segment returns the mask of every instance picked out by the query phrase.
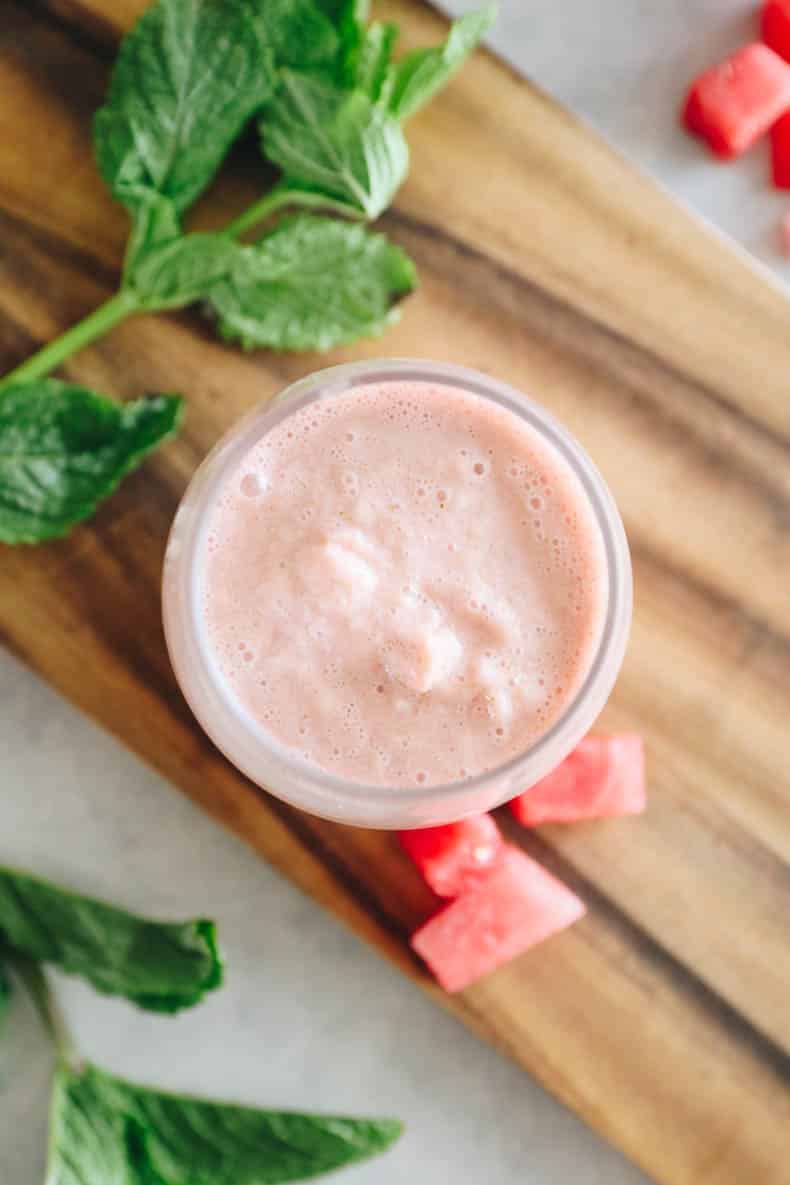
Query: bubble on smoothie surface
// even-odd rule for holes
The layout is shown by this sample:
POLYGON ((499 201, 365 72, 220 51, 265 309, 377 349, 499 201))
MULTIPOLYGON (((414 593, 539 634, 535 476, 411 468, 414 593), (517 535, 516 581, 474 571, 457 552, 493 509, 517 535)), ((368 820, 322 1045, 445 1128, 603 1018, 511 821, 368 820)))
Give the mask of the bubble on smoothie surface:
POLYGON ((504 408, 447 385, 404 381, 372 384, 322 400, 282 421, 255 445, 226 479, 211 512, 200 577, 205 633, 211 659, 232 696, 278 743, 329 773, 360 783, 424 788, 484 772, 525 751, 558 719, 588 671, 601 631, 606 593, 605 561, 600 535, 584 491, 565 462, 529 425, 504 408))

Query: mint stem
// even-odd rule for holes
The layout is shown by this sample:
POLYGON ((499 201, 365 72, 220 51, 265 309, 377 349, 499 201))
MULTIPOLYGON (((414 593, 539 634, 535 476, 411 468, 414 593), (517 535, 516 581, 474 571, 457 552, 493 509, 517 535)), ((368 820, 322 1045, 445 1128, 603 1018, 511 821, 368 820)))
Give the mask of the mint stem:
POLYGON ((4 952, 5 957, 26 988, 37 1011, 44 1027, 51 1039, 61 1062, 72 1069, 76 1069, 80 1063, 80 1059, 64 1019, 52 996, 40 963, 12 949, 4 952))
POLYGON ((331 199, 321 194, 278 186, 261 198, 225 227, 221 233, 227 238, 236 238, 284 206, 290 205, 305 208, 320 208, 359 219, 364 215, 353 206, 338 200, 331 199))
POLYGON ((32 381, 46 376, 70 356, 107 332, 118 323, 138 309, 137 301, 132 293, 122 290, 101 305, 92 313, 36 353, 19 366, 0 379, 0 391, 15 383, 32 381))
MULTIPOLYGON (((0 392, 16 383, 33 381, 47 376, 72 355, 106 333, 129 315, 140 310, 138 300, 132 292, 123 288, 100 306, 96 310, 0 379, 0 392)), ((227 225, 221 232, 224 237, 236 238, 286 205, 307 208, 321 208, 358 219, 362 216, 360 211, 342 201, 330 199, 320 194, 277 186, 227 225)))

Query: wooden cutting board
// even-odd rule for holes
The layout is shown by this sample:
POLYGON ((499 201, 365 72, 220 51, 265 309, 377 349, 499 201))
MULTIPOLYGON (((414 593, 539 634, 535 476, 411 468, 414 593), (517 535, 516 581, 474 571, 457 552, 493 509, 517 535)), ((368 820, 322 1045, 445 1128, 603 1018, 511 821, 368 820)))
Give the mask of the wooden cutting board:
MULTIPOLYGON (((7 645, 390 959, 475 1029, 510 1055, 656 1178, 672 1185, 777 1185, 790 1181, 790 795, 788 791, 790 682, 790 306, 784 293, 556 105, 491 57, 480 53, 438 101, 409 126, 414 167, 385 228, 417 258, 423 285, 386 339, 320 356, 243 355, 217 343, 198 315, 139 317, 70 362, 66 374, 122 396, 177 388, 189 397, 184 433, 131 478, 94 520, 66 541, 37 549, 0 550, 0 630, 7 645), (651 804, 644 819, 555 828, 515 837, 584 896, 590 911, 585 921, 453 1000, 435 990, 407 950, 406 936, 433 904, 389 835, 341 828, 294 812, 256 790, 224 762, 197 728, 173 681, 161 634, 158 589, 164 541, 177 501, 196 462, 245 408, 321 364, 381 354, 427 356, 479 367, 539 396, 585 443, 613 487, 630 533, 636 568, 636 616, 628 659, 602 727, 640 729, 649 745, 651 804)), ((92 165, 89 130, 119 35, 143 6, 142 0, 2 1, 0 14, 0 361, 6 370, 105 298, 116 285, 127 221, 105 192, 92 165)), ((243 208, 260 186, 262 166, 243 150, 200 208, 199 223, 207 226, 243 208)), ((443 22, 415 0, 384 0, 378 12, 403 23, 410 43, 437 40, 443 22)))

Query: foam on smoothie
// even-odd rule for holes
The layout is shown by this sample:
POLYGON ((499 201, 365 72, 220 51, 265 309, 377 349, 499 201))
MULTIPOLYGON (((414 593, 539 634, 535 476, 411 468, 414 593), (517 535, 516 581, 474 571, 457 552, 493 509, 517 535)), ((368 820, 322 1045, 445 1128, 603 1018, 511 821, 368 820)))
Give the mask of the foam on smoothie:
POLYGON ((399 381, 360 387, 303 408, 266 433, 226 480, 212 509, 199 579, 207 650, 234 700, 276 742, 325 771, 356 782, 407 787, 446 783, 493 768, 528 749, 559 717, 585 676, 599 639, 607 592, 601 536, 582 486, 562 457, 517 415, 479 397, 447 385, 399 381))

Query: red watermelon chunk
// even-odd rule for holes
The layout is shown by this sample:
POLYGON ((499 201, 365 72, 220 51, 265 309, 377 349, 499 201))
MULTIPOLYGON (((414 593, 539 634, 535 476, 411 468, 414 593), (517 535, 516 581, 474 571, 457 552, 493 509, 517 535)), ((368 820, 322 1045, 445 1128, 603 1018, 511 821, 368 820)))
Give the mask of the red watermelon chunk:
POLYGON ((639 813, 645 809, 646 801, 644 748, 642 738, 636 734, 619 734, 606 737, 586 737, 557 768, 509 804, 512 812, 521 824, 532 826, 547 822, 569 822, 577 820, 639 813))
POLYGON ((786 60, 790 60, 790 0, 766 0, 762 11, 761 30, 762 38, 766 45, 786 60))
POLYGON ((782 116, 774 125, 771 130, 771 142, 772 172, 774 187, 781 189, 790 189, 790 113, 782 116))
POLYGON ((504 843, 498 828, 490 814, 480 814, 449 824, 423 829, 398 832, 400 844, 413 861, 432 890, 440 897, 455 897, 475 885, 488 874, 500 855, 504 843))
POLYGON ((574 893, 517 848, 505 844, 498 861, 487 877, 441 910, 411 936, 411 945, 427 964, 441 985, 449 992, 459 991, 548 937, 570 925, 585 913, 584 904, 574 893))
POLYGON ((729 158, 739 155, 770 129, 777 119, 790 109, 790 65, 765 44, 753 43, 744 47, 701 75, 693 84, 688 94, 683 113, 684 123, 690 131, 705 138, 713 152, 722 157, 729 158))

